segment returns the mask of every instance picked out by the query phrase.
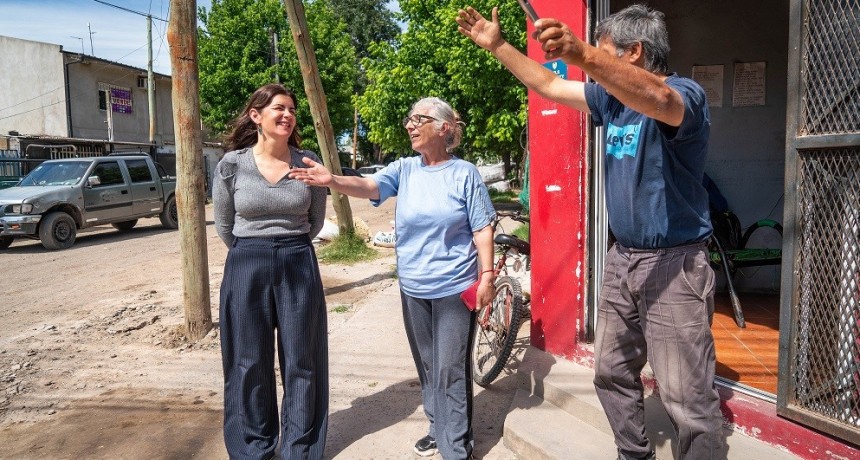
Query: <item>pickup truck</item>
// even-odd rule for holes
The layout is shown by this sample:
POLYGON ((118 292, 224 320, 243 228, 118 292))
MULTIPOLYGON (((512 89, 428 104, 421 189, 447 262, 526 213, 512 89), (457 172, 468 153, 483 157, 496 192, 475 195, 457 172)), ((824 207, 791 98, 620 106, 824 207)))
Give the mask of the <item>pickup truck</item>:
POLYGON ((49 250, 67 249, 74 244, 78 230, 108 223, 120 231, 132 230, 139 218, 158 216, 163 226, 172 229, 178 228, 174 178, 170 177, 147 155, 102 156, 45 161, 23 178, 17 186, 0 190, 0 249, 7 249, 16 238, 38 239, 49 250))

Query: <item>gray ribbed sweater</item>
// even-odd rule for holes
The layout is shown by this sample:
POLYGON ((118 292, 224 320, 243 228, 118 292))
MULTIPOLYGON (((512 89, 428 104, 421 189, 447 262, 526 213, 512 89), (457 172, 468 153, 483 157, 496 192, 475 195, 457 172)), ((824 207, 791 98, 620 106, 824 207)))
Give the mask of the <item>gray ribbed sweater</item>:
MULTIPOLYGON (((275 184, 270 184, 259 171, 250 148, 227 152, 216 168, 213 187, 214 219, 218 236, 230 247, 236 237, 271 237, 307 234, 313 239, 322 228, 325 215, 326 188, 307 185, 299 181, 290 179, 286 176, 275 184)), ((308 157, 319 163, 319 158, 311 152, 290 147, 291 155, 291 165, 304 167, 301 158, 308 157)))

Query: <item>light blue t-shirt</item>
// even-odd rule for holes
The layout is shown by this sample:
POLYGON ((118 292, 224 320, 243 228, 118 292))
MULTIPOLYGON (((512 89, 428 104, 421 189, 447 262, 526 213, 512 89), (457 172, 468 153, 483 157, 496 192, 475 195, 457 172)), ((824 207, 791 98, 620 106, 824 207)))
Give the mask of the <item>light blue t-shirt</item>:
POLYGON ((397 196, 395 219, 397 269, 401 289, 409 296, 426 299, 434 299, 460 293, 477 279, 477 250, 473 242, 473 234, 491 223, 495 213, 488 191, 474 165, 456 157, 440 165, 426 166, 420 155, 397 160, 371 176, 378 186, 380 199, 370 201, 376 207, 390 197, 397 196))

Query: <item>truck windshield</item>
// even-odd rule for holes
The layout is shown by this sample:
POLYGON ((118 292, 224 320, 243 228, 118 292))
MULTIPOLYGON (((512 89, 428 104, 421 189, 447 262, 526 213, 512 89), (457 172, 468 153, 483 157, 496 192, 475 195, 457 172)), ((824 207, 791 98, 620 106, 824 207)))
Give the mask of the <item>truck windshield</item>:
POLYGON ((20 182, 19 186, 39 186, 72 185, 77 184, 83 177, 91 163, 76 161, 44 163, 33 170, 20 182))

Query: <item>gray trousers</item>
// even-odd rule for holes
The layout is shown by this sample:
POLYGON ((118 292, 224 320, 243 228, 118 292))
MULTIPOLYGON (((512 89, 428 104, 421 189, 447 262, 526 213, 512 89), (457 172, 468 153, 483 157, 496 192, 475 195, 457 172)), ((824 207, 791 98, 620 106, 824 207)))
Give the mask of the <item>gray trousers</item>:
POLYGON ((468 310, 460 298, 459 294, 435 299, 418 299, 401 292, 404 322, 409 343, 421 383, 424 411, 430 423, 429 434, 436 440, 439 451, 445 460, 459 460, 469 458, 474 446, 471 424, 472 404, 472 380, 469 362, 470 352, 470 342, 475 321, 474 313, 468 310))
POLYGON ((646 361, 650 363, 657 381, 660 398, 677 432, 678 444, 677 459, 705 460, 717 458, 722 440, 720 402, 714 383, 715 371, 715 347, 710 327, 713 315, 714 272, 709 266, 706 248, 703 243, 665 249, 649 250, 627 249, 615 243, 607 255, 598 314, 595 351, 596 357, 594 382, 600 401, 612 427, 619 452, 636 458, 646 455, 652 448, 645 432, 643 386, 640 375, 646 361))
POLYGON ((280 459, 322 459, 326 440, 329 396, 327 336, 327 315, 323 288, 314 250, 307 235, 292 237, 268 238, 237 238, 228 254, 221 289, 220 325, 222 356, 225 385, 224 438, 230 459, 269 459, 274 456, 280 439, 280 459), (279 421, 274 363, 275 347, 277 347, 284 394, 279 421))

